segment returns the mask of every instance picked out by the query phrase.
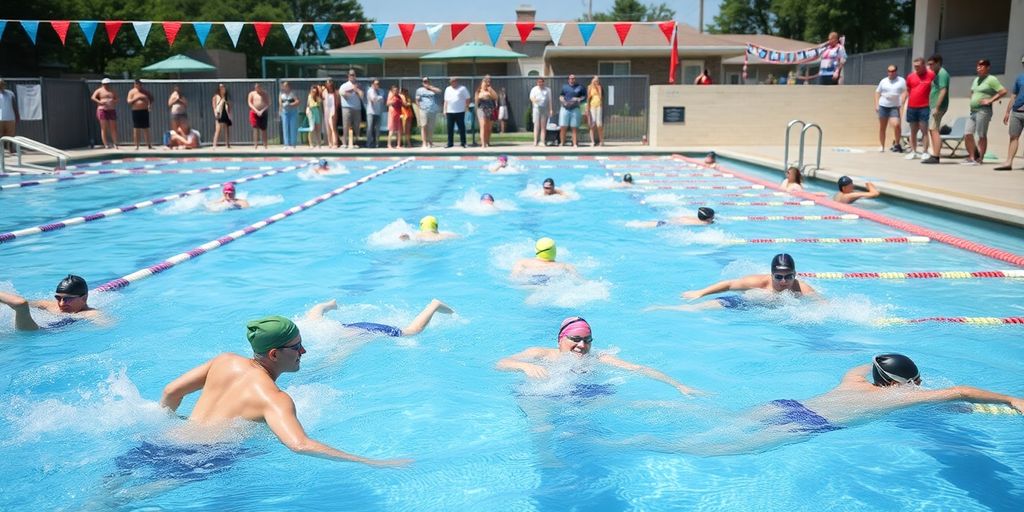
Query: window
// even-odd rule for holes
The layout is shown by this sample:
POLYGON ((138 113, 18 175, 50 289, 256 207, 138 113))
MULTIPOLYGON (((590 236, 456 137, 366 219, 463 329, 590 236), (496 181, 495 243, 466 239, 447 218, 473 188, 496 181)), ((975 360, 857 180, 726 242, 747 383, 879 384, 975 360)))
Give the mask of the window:
POLYGON ((630 61, 599 61, 598 66, 598 75, 603 76, 615 76, 630 75, 631 70, 630 65, 630 61))
POLYGON ((539 72, 536 70, 532 70, 527 73, 527 76, 531 77, 535 77, 539 76, 539 72))
POLYGON ((420 75, 430 77, 446 77, 448 76, 446 63, 430 63, 420 62, 420 75))

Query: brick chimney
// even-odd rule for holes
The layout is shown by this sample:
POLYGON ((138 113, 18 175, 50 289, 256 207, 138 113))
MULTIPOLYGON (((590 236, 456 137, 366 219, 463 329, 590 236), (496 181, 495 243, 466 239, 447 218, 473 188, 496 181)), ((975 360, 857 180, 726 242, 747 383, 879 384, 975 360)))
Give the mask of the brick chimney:
POLYGON ((516 22, 534 22, 535 20, 536 11, 533 7, 529 5, 524 4, 519 6, 516 10, 516 22))

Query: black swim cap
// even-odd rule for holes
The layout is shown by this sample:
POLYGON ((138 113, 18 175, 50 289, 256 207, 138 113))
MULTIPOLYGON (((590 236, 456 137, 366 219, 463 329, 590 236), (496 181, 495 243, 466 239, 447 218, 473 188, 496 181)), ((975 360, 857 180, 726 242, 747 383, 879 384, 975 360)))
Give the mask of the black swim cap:
POLYGON ((838 187, 841 191, 844 186, 853 184, 853 183, 852 179, 848 176, 842 176, 842 177, 838 179, 838 187))
POLYGON ((699 220, 704 221, 713 220, 715 215, 715 211, 711 208, 707 207, 698 208, 697 216, 699 220))
POLYGON ((68 274, 56 287, 55 293, 59 293, 71 295, 82 296, 88 294, 88 286, 85 280, 80 276, 68 274))
POLYGON ((546 178, 543 182, 543 186, 546 187, 550 184, 552 188, 553 187, 555 186, 555 181, 551 178, 546 178))
POLYGON ((628 183, 633 183, 633 178, 631 174, 627 173, 623 175, 622 181, 628 183))
POLYGON ((879 386, 888 386, 894 384, 906 384, 912 382, 916 384, 920 384, 920 373, 918 368, 914 362, 908 357, 900 354, 884 354, 873 357, 872 373, 874 385, 879 386))
POLYGON ((773 273, 779 270, 795 270, 795 261, 788 253, 781 253, 774 256, 771 263, 771 269, 773 273))

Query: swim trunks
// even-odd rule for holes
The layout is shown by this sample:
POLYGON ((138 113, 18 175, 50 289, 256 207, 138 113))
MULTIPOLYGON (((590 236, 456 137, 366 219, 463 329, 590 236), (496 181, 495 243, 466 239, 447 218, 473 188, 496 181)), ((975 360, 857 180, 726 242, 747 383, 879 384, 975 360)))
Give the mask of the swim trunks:
POLYGON ((140 110, 131 110, 132 114, 133 128, 138 129, 146 129, 150 128, 150 114, 148 110, 142 109, 140 110))
POLYGON ((107 110, 99 106, 96 111, 96 116, 99 121, 106 121, 104 120, 115 121, 116 119, 116 110, 112 109, 107 110))
POLYGON ((664 220, 658 220, 655 227, 660 227, 664 226, 668 224, 668 222, 664 220))
POLYGON ((527 283, 531 285, 542 285, 546 284, 550 281, 551 277, 550 275, 542 274, 535 274, 528 277, 527 283))
POLYGON ((255 111, 250 110, 250 123, 252 127, 262 130, 266 130, 268 121, 268 111, 264 111, 263 115, 257 115, 255 111))
POLYGON ((831 424, 828 420, 808 408, 798 401, 789 399, 779 399, 768 403, 776 407, 781 411, 776 416, 763 420, 766 425, 783 426, 794 432, 814 434, 842 429, 843 427, 831 424))
POLYGON ((78 321, 78 318, 69 317, 65 317, 53 322, 48 323, 45 327, 47 329, 55 329, 67 326, 72 324, 78 321))
POLYGON ((726 295, 715 299, 726 309, 746 309, 750 307, 752 303, 740 295, 726 295))
POLYGON ((231 468, 231 465, 243 455, 245 451, 242 447, 233 445, 226 446, 210 445, 162 445, 144 441, 141 444, 115 459, 115 465, 121 473, 154 480, 169 479, 184 481, 198 481, 231 468))
POLYGON ((607 384, 583 383, 576 383, 565 391, 541 394, 540 395, 532 394, 517 393, 519 397, 528 396, 541 396, 554 399, 590 399, 602 396, 609 396, 614 394, 614 386, 607 384))
POLYGON ((342 326, 353 328, 361 329, 369 333, 378 334, 393 337, 400 337, 403 335, 401 329, 392 326, 381 324, 366 322, 358 322, 360 323, 344 324, 342 326))

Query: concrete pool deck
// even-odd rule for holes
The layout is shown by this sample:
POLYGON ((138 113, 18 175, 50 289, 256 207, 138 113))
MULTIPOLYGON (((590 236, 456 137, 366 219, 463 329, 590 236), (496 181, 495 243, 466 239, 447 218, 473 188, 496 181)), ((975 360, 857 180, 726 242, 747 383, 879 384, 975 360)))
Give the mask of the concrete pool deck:
MULTIPOLYGON (((824 147, 822 151, 822 169, 808 173, 808 177, 834 183, 842 175, 850 175, 858 185, 871 180, 886 195, 1024 228, 1024 158, 1018 158, 1014 170, 1007 172, 992 171, 999 164, 993 163, 972 167, 959 165, 963 158, 943 158, 940 165, 922 165, 919 160, 904 160, 903 155, 877 152, 877 148, 848 148, 824 147)), ((292 151, 273 146, 266 150, 236 144, 231 149, 206 147, 188 151, 175 151, 160 149, 136 151, 122 146, 120 150, 84 149, 66 151, 76 161, 140 157, 246 157, 303 155, 335 157, 430 156, 476 156, 506 154, 517 155, 569 155, 622 154, 665 155, 675 153, 700 153, 708 151, 707 147, 653 147, 637 144, 616 144, 599 147, 566 148, 535 146, 529 143, 508 143, 486 149, 474 148, 417 148, 397 150, 379 149, 333 150, 300 148, 292 151)), ((782 180, 783 146, 725 146, 713 148, 719 155, 777 169, 782 180)), ((34 154, 25 158, 27 162, 51 164, 52 158, 34 154)), ((815 155, 807 153, 804 159, 811 160, 815 155)), ((791 152, 790 161, 796 158, 795 152, 791 152)))

